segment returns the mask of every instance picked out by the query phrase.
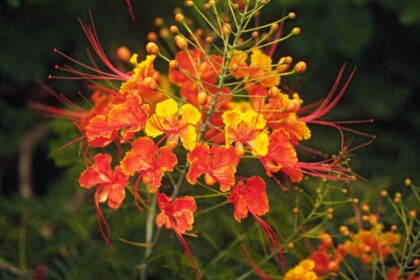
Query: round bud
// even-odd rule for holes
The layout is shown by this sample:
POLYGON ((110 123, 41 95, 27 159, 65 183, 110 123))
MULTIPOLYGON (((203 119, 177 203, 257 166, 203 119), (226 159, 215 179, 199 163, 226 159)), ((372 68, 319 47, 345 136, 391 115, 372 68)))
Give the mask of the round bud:
POLYGON ((178 68, 178 64, 176 60, 170 60, 169 63, 169 68, 172 69, 176 69, 178 68))
POLYGON ((162 28, 159 32, 160 36, 163 38, 167 38, 169 35, 169 30, 166 28, 162 28))
POLYGON ((290 250, 292 250, 294 247, 294 243, 291 242, 287 244, 287 248, 290 250))
POLYGON ((205 8, 203 9, 210 9, 211 7, 209 3, 205 3, 203 7, 205 8))
POLYGON ((197 96, 198 103, 201 105, 205 105, 207 102, 207 93, 204 91, 200 91, 197 96))
POLYGON ((416 267, 420 265, 420 259, 417 258, 413 260, 414 267, 415 265, 416 267))
POLYGON ((386 197, 387 195, 387 191, 381 191, 380 195, 383 197, 386 197))
POLYGON ((210 6, 215 6, 216 4, 215 0, 209 0, 208 2, 210 6))
POLYGON ((275 23, 271 25, 272 32, 273 31, 277 31, 279 27, 279 24, 277 23, 275 23))
POLYGON ((253 33, 252 31, 252 36, 253 38, 257 38, 259 35, 260 34, 256 31, 254 31, 253 33))
POLYGON ((211 36, 207 36, 205 39, 206 43, 210 44, 211 43, 213 42, 213 38, 211 36))
POLYGON ((296 27, 292 29, 292 34, 297 35, 299 35, 301 33, 301 29, 298 27, 296 27))
POLYGON ((152 42, 148 42, 150 43, 147 43, 146 48, 146 52, 151 55, 158 55, 159 53, 159 48, 156 43, 152 42))
POLYGON ((216 180, 211 176, 206 173, 205 176, 205 183, 210 186, 214 185, 216 182, 216 180))
POLYGON ((170 30, 171 33, 175 34, 179 32, 179 30, 177 26, 173 25, 171 25, 169 30, 170 30))
POLYGON ((368 212, 369 212, 369 206, 367 204, 363 204, 365 205, 362 205, 361 209, 363 210, 361 211, 368 212))
POLYGON ((191 1, 186 1, 185 4, 187 7, 190 7, 194 5, 193 1, 189 0, 191 1))
POLYGON ((404 182, 406 186, 410 186, 412 183, 410 178, 406 178, 404 182))
POLYGON ((392 225, 391 227, 391 231, 396 232, 398 228, 397 227, 396 225, 392 225))
POLYGON ((292 209, 292 212, 295 214, 297 214, 299 211, 300 210, 296 207, 292 209))
POLYGON ((180 13, 176 13, 175 18, 176 21, 179 22, 183 22, 184 20, 184 16, 180 13))
POLYGON ((118 59, 125 62, 129 62, 130 59, 132 55, 131 51, 125 46, 121 46, 117 48, 116 55, 118 59))
POLYGON ((231 27, 229 23, 223 23, 222 26, 222 31, 225 35, 229 35, 231 32, 231 27))
POLYGON ((156 90, 158 87, 156 81, 151 77, 146 77, 144 80, 144 85, 150 89, 152 90, 156 90))
POLYGON ((328 208, 327 211, 327 213, 332 214, 334 211, 334 209, 332 208, 328 208))
POLYGON ((155 22, 154 20, 155 25, 159 27, 162 26, 164 21, 163 20, 161 17, 159 17, 155 18, 155 22))
POLYGON ((325 232, 321 232, 319 236, 321 243, 327 247, 328 248, 332 247, 333 245, 333 241, 331 235, 325 232))
POLYGON ((274 86, 272 87, 268 90, 268 95, 269 97, 273 97, 273 98, 278 96, 280 92, 280 90, 278 89, 279 88, 274 86))
POLYGON ((175 39, 175 44, 176 44, 178 48, 183 49, 185 49, 188 45, 188 44, 187 40, 183 37, 179 35, 176 35, 174 41, 175 39))
POLYGON ((291 64, 281 64, 277 66, 277 70, 279 73, 283 73, 287 71, 288 69, 289 71, 290 65, 291 64))
POLYGON ((291 11, 288 15, 288 18, 291 19, 295 19, 296 17, 296 13, 292 12, 291 11))
POLYGON ((305 62, 301 61, 299 62, 295 65, 294 70, 295 72, 301 74, 299 73, 304 73, 306 71, 307 65, 305 62))
POLYGON ((148 41, 152 42, 156 42, 157 40, 157 34, 154 32, 149 32, 147 35, 147 37, 148 41))
POLYGON ((414 218, 418 215, 417 214, 416 210, 410 210, 409 213, 410 217, 414 218))
POLYGON ((236 63, 234 63, 231 65, 231 69, 234 73, 235 72, 239 69, 239 65, 236 63))

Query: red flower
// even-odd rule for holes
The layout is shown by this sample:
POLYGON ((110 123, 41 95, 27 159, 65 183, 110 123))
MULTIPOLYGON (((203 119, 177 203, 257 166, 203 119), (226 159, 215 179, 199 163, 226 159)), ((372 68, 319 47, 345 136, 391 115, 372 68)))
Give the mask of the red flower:
POLYGON ((201 279, 201 273, 197 263, 187 243, 182 235, 184 233, 187 231, 192 230, 194 221, 194 213, 197 207, 195 201, 193 197, 188 196, 181 198, 176 198, 174 201, 162 193, 158 193, 157 198, 158 206, 161 212, 156 218, 156 224, 160 229, 164 224, 167 229, 172 229, 183 246, 187 259, 192 261, 191 265, 197 273, 197 279, 201 279))
POLYGON ((187 157, 190 167, 187 177, 188 182, 192 184, 196 184, 198 178, 204 174, 206 184, 210 186, 217 182, 220 184, 220 189, 224 192, 229 190, 235 183, 235 177, 236 167, 240 158, 237 154, 234 148, 228 147, 230 148, 214 146, 211 148, 205 144, 197 144, 194 150, 189 153, 187 157))
POLYGON ((298 160, 297 155, 290 136, 285 129, 281 128, 275 130, 270 134, 269 143, 269 150, 266 156, 260 158, 263 165, 266 170, 268 176, 272 176, 272 173, 276 173, 280 171, 284 172, 293 182, 300 182, 303 176, 301 170, 297 165, 298 160))
POLYGON ((111 168, 110 165, 112 159, 110 155, 106 154, 97 154, 94 159, 94 164, 86 169, 80 176, 79 181, 80 185, 85 188, 90 188, 96 185, 99 185, 97 189, 98 195, 98 201, 102 203, 107 201, 110 208, 118 208, 121 204, 125 197, 125 188, 128 182, 128 178, 121 170, 119 166, 116 167, 114 172, 111 168))
POLYGON ((94 159, 94 164, 86 169, 80 176, 79 181, 81 187, 90 188, 96 185, 99 185, 95 192, 95 207, 101 234, 108 246, 109 244, 109 226, 102 214, 98 203, 108 201, 109 208, 118 208, 121 204, 125 197, 125 188, 128 183, 128 177, 121 171, 121 167, 117 166, 114 171, 111 169, 110 164, 112 160, 111 156, 107 154, 97 154, 94 159), (105 230, 101 227, 103 222, 105 230))
POLYGON ((237 185, 232 191, 229 197, 229 201, 233 203, 234 209, 234 216, 236 220, 240 222, 242 219, 247 217, 250 211, 254 216, 261 216, 269 211, 269 205, 267 196, 266 191, 266 185, 263 179, 257 176, 253 176, 247 180, 247 182, 245 185, 241 180, 237 185))
POLYGON ((178 233, 182 234, 188 231, 192 230, 194 221, 194 213, 197 207, 195 201, 193 197, 187 196, 182 198, 178 198, 173 201, 163 193, 157 193, 158 206, 161 212, 156 218, 156 223, 159 228, 164 225, 168 229, 173 229, 178 233))
POLYGON ((261 177, 254 176, 247 179, 247 183, 245 185, 241 180, 232 191, 228 199, 234 205, 234 216, 236 220, 240 222, 242 219, 247 217, 250 212, 261 226, 266 235, 279 255, 283 271, 285 267, 285 262, 280 242, 275 232, 264 220, 259 217, 263 215, 269 211, 269 205, 266 190, 266 185, 264 181, 261 177))
POLYGON ((155 192, 160 187, 162 178, 165 171, 173 171, 173 167, 177 164, 177 158, 170 148, 166 147, 157 147, 151 139, 146 137, 142 137, 135 140, 132 144, 132 149, 126 153, 125 157, 121 162, 121 167, 124 173, 131 176, 136 173, 139 173, 143 180, 144 184, 149 185, 149 192, 155 192))

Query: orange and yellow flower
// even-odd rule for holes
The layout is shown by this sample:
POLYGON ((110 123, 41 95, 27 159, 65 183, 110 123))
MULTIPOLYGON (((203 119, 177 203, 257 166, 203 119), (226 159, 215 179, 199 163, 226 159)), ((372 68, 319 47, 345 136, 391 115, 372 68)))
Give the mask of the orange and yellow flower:
POLYGON ((262 115, 254 111, 249 111, 243 112, 235 107, 234 109, 223 113, 222 117, 225 125, 225 143, 228 148, 231 144, 235 142, 235 148, 240 152, 244 152, 243 143, 249 146, 253 155, 261 156, 265 156, 268 152, 269 139, 267 131, 265 130, 266 126, 266 121, 262 115))
POLYGON ((229 190, 235 183, 235 177, 236 167, 239 161, 239 157, 234 149, 230 147, 230 148, 214 146, 210 148, 205 144, 197 144, 194 150, 190 151, 187 157, 190 167, 187 177, 188 182, 194 185, 199 177, 204 174, 206 184, 211 186, 217 182, 220 184, 220 189, 224 192, 229 190))
POLYGON ((131 176, 137 173, 142 177, 143 183, 149 186, 149 192, 155 192, 160 187, 162 178, 165 172, 168 171, 172 172, 174 167, 177 163, 177 159, 175 155, 169 147, 157 147, 151 139, 147 137, 142 137, 135 140, 132 144, 132 149, 126 153, 125 157, 121 162, 121 168, 124 173, 131 176))
POLYGON ((168 229, 174 229, 177 233, 182 234, 188 231, 192 230, 194 221, 194 213, 197 208, 195 201, 193 197, 188 196, 181 198, 176 198, 174 201, 162 193, 157 194, 158 206, 161 212, 156 218, 156 224, 159 228, 164 226, 168 229))
POLYGON ((95 201, 103 203, 108 201, 108 206, 115 209, 120 206, 125 197, 125 188, 128 183, 128 177, 124 174, 118 165, 113 171, 110 166, 112 159, 110 155, 100 153, 95 156, 93 165, 89 167, 80 175, 79 184, 83 187, 88 189, 94 186, 98 185, 95 197, 95 201))
POLYGON ((314 271, 313 272, 315 265, 314 261, 310 260, 303 260, 297 265, 291 269, 289 269, 286 273, 284 277, 284 280, 315 280, 319 279, 314 271))
POLYGON ((197 108, 190 104, 183 104, 179 110, 178 105, 173 99, 168 99, 157 104, 155 113, 146 121, 145 131, 148 136, 155 137, 164 134, 168 137, 167 144, 170 147, 175 147, 178 143, 178 139, 180 138, 185 149, 190 150, 195 148, 197 137, 196 125, 201 121, 201 113, 197 108))

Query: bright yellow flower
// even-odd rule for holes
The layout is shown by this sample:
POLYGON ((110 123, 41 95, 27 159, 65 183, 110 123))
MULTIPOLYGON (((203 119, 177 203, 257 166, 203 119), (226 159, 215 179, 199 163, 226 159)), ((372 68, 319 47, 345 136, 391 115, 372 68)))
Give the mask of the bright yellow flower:
POLYGON ((315 265, 314 261, 310 260, 302 260, 298 265, 291 269, 287 271, 285 275, 284 280, 315 280, 319 279, 316 274, 313 270, 315 266, 315 265))
POLYGON ((199 122, 201 118, 201 115, 198 109, 190 104, 184 104, 178 111, 178 104, 172 99, 168 99, 157 104, 155 112, 146 122, 145 132, 148 136, 155 137, 164 134, 166 134, 168 138, 167 143, 169 147, 175 147, 178 142, 178 138, 180 138, 185 149, 190 150, 195 148, 197 137, 196 126, 199 122))
POLYGON ((229 147, 231 143, 236 142, 236 149, 243 152, 243 144, 247 144, 251 149, 252 155, 262 156, 266 155, 268 151, 269 138, 267 132, 265 131, 266 121, 262 115, 256 112, 251 110, 244 112, 237 108, 234 108, 233 110, 225 112, 222 116, 225 127, 225 142, 227 147, 229 147))

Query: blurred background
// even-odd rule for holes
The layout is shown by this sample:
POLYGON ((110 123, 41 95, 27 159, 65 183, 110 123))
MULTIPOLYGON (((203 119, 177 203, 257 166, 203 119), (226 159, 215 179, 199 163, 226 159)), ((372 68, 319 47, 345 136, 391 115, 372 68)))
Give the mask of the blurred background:
MULTIPOLYGON (((56 47, 81 61, 88 61, 86 54, 88 43, 77 21, 78 17, 88 21, 91 10, 104 49, 112 58, 118 46, 125 45, 134 51, 142 52, 147 32, 159 30, 153 23, 156 16, 172 20, 172 11, 182 1, 164 0, 154 1, 132 0, 136 21, 131 21, 125 2, 121 0, 78 1, 28 0, 5 0, 0 2, 0 255, 0 279, 15 279, 17 274, 25 279, 29 268, 34 278, 82 279, 95 274, 102 279, 131 278, 137 274, 134 268, 143 254, 140 248, 118 244, 111 253, 98 235, 93 205, 87 192, 80 192, 76 179, 84 167, 82 159, 77 158, 78 145, 73 145, 59 151, 57 149, 78 135, 72 125, 61 121, 53 121, 30 109, 29 103, 40 102, 55 105, 61 105, 45 92, 44 84, 63 93, 72 100, 83 101, 77 93, 83 90, 83 83, 76 81, 48 80, 48 74, 52 72, 55 64, 62 64, 66 61, 51 50, 56 47)), ((369 146, 354 152, 352 164, 356 172, 366 180, 358 184, 359 190, 367 200, 375 195, 378 189, 397 190, 406 177, 420 183, 420 114, 418 97, 420 89, 420 0, 360 0, 316 1, 272 0, 263 14, 262 21, 278 18, 286 12, 295 11, 298 19, 286 23, 285 30, 298 26, 302 28, 302 35, 285 42, 278 50, 278 56, 290 55, 309 64, 306 74, 284 80, 285 84, 298 90, 305 102, 315 101, 326 95, 342 64, 347 63, 347 74, 357 65, 357 70, 344 98, 330 115, 334 120, 375 119, 373 124, 355 126, 358 130, 377 135, 376 140, 369 146)), ((121 209, 123 215, 108 214, 114 236, 125 236, 141 242, 143 230, 138 229, 144 222, 144 218, 130 207, 121 209)), ((309 143, 328 152, 338 151, 339 139, 335 131, 323 130, 309 143)), ((165 268, 153 267, 156 278, 176 278, 184 273, 175 260, 160 256, 165 259, 165 268)), ((230 275, 229 268, 214 267, 217 273, 230 275)), ((355 144, 367 139, 350 135, 355 144)), ((171 244, 177 241, 168 238, 162 242, 171 244)), ((173 256, 183 255, 179 249, 173 252, 173 256)))

